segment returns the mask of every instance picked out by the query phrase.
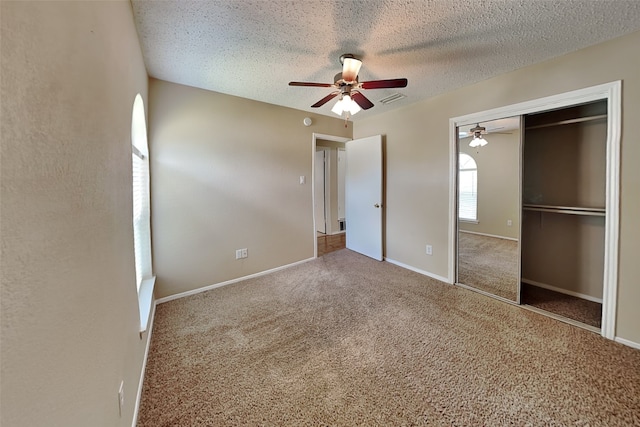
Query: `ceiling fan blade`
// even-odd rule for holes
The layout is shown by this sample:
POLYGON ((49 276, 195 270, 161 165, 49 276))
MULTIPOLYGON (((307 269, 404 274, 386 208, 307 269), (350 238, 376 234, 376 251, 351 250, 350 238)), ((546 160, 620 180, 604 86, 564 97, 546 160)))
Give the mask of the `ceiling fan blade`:
POLYGON ((326 96, 311 106, 312 108, 316 108, 321 106, 323 105, 335 97, 341 92, 337 91, 326 96))
POLYGON ((323 83, 303 82, 289 82, 288 86, 292 86, 313 87, 331 87, 335 84, 323 83))
POLYGON ((351 92, 351 99, 357 103, 362 109, 366 110, 374 106, 374 104, 367 98, 359 92, 351 92))
POLYGON ((408 82, 407 78, 402 78, 398 79, 379 80, 363 82, 359 85, 363 89, 369 89, 392 88, 402 88, 407 86, 408 82))

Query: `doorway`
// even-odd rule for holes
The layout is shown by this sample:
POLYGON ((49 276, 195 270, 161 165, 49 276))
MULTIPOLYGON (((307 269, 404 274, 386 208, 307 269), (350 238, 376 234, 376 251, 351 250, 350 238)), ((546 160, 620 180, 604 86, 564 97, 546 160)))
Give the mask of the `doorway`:
MULTIPOLYGON (((382 261, 382 212, 383 208, 382 179, 382 136, 378 135, 354 140, 346 138, 314 134, 312 142, 313 168, 312 174, 315 178, 316 161, 316 148, 324 146, 335 147, 328 159, 329 183, 325 187, 325 201, 326 237, 340 235, 345 235, 345 247, 375 259, 382 261), (337 213, 343 211, 337 199, 344 194, 344 218, 337 213), (344 190, 337 191, 338 182, 344 183, 344 190), (340 160, 344 161, 344 167, 338 167, 340 160), (341 177, 336 176, 340 173, 341 177)), ((318 229, 316 223, 318 219, 314 210, 313 218, 315 247, 315 256, 318 257, 318 229)), ((313 204, 315 207, 315 179, 312 188, 313 204)))
POLYGON ((318 256, 344 248, 346 244, 345 235, 346 228, 345 215, 345 184, 344 177, 345 167, 344 162, 345 142, 322 138, 318 137, 315 141, 314 180, 314 218, 316 234, 316 252, 318 256))
POLYGON ((312 191, 314 212, 313 213, 315 250, 314 256, 320 256, 341 249, 345 247, 345 236, 346 228, 344 200, 345 195, 344 176, 344 154, 345 144, 352 139, 341 137, 314 133, 312 142, 313 158, 313 187, 312 191))

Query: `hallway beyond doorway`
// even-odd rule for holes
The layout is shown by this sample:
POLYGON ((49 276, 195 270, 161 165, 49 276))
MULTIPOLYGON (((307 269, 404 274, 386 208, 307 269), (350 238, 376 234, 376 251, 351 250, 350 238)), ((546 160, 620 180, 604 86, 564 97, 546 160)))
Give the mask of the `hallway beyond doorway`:
POLYGON ((318 232, 317 233, 317 256, 319 257, 331 252, 346 248, 346 233, 341 233, 333 235, 328 235, 318 232))

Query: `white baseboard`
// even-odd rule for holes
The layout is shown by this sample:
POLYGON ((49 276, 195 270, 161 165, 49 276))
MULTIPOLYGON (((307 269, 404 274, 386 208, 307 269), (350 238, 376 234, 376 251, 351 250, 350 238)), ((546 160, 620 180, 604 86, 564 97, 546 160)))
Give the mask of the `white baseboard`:
POLYGON ((203 292, 235 283, 269 274, 275 272, 317 259, 315 257, 299 261, 286 265, 245 276, 219 283, 172 295, 157 299, 155 304, 160 304, 164 303, 203 292))
POLYGON ((472 234, 477 235, 495 238, 501 239, 514 241, 518 241, 518 239, 509 237, 496 235, 471 231, 465 230, 458 230, 462 233, 472 234))
MULTIPOLYGON (((340 230, 342 231, 336 231, 324 233, 322 233, 326 236, 330 236, 342 234, 344 234, 347 232, 344 230, 340 230)), ((322 236, 317 236, 320 237, 322 236)))
POLYGON ((636 343, 636 342, 618 337, 615 337, 614 340, 615 341, 624 345, 640 350, 640 343, 636 343))
POLYGON ((431 273, 411 266, 389 258, 384 258, 385 261, 398 266, 418 273, 449 284, 451 284, 448 278, 431 273))
POLYGON ((153 302, 151 308, 148 325, 147 332, 147 339, 146 341, 142 367, 139 381, 132 423, 132 427, 136 427, 138 418, 140 405, 144 382, 144 380, 150 345, 153 327, 153 323, 155 315, 156 304, 157 303, 153 302))
POLYGON ((593 297, 588 295, 572 291, 535 281, 523 278, 522 277, 521 282, 560 293, 576 297, 590 301, 602 304, 603 300, 600 298, 593 297))

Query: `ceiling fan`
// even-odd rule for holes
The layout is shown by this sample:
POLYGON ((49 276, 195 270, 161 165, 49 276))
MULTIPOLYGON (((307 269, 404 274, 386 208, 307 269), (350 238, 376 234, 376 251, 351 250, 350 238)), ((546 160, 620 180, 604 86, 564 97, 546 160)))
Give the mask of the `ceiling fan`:
MULTIPOLYGON (((488 129, 478 123, 472 128, 468 132, 460 130, 459 133, 459 138, 463 139, 465 138, 474 137, 469 144, 471 148, 472 147, 485 146, 488 142, 484 136, 491 134, 511 134, 517 129, 506 126, 495 127, 488 129)), ((487 126, 491 126, 491 124, 487 124, 487 126)))
POLYGON ((311 106, 312 108, 316 108, 320 107, 339 95, 340 99, 332 109, 333 112, 339 115, 346 111, 352 115, 356 113, 362 109, 367 110, 374 106, 372 102, 360 92, 361 90, 391 88, 401 88, 406 87, 408 82, 405 78, 359 82, 358 75, 362 62, 351 54, 344 54, 340 56, 340 61, 343 66, 342 72, 335 75, 333 83, 293 82, 289 82, 289 86, 318 87, 332 87, 337 89, 311 106))
POLYGON ((473 139, 469 145, 474 148, 480 146, 484 146, 487 144, 487 140, 483 138, 483 135, 487 134, 486 128, 479 125, 479 122, 474 128, 469 129, 469 136, 473 135, 473 139))

